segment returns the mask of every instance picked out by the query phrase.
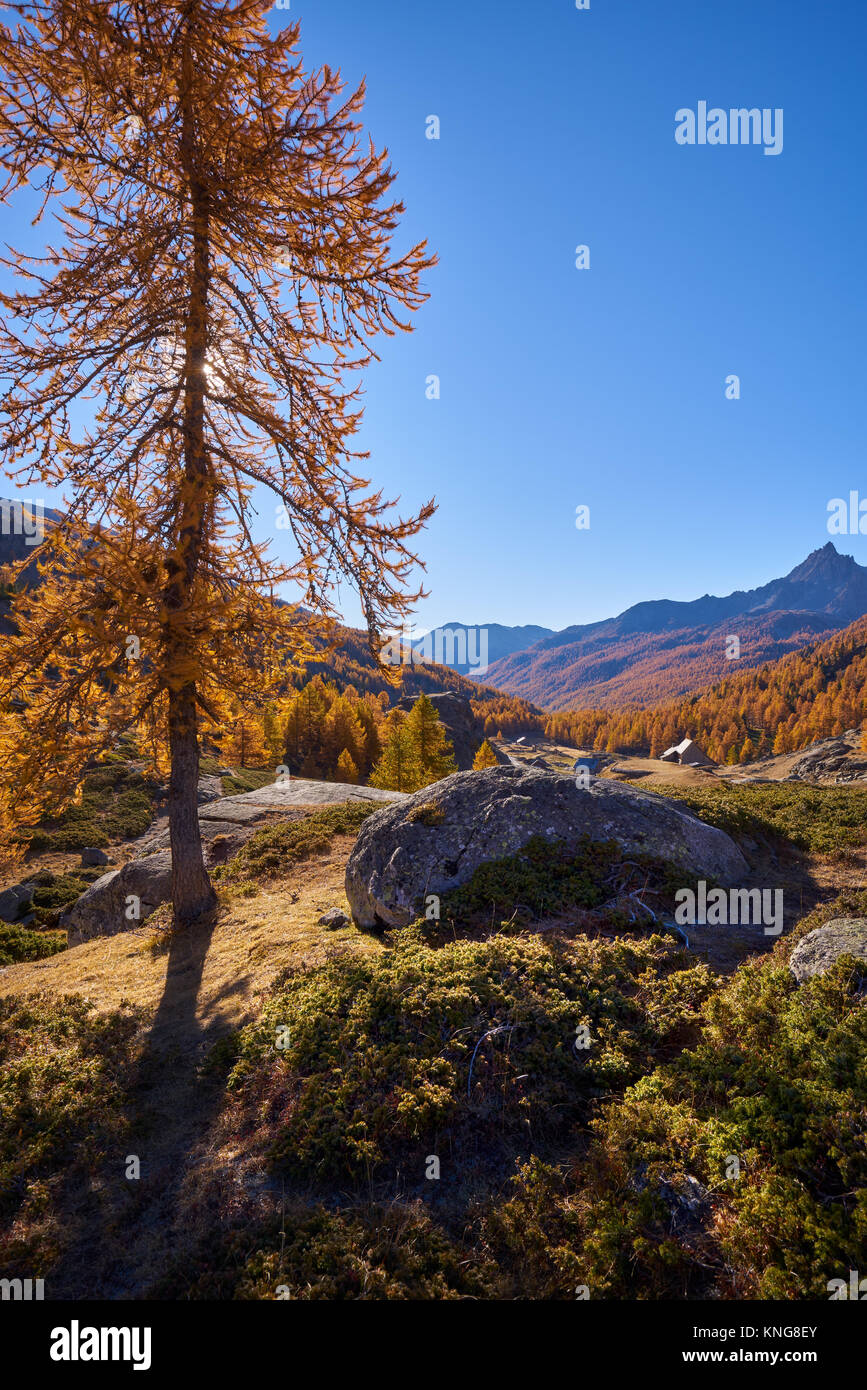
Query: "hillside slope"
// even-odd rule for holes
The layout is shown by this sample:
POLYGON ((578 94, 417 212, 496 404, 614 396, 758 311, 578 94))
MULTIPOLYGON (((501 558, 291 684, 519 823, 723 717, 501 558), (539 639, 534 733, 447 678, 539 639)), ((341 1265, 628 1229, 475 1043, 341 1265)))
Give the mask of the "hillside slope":
POLYGON ((747 762, 766 755, 792 753, 818 740, 859 729, 867 720, 867 618, 861 618, 836 634, 762 666, 733 673, 707 690, 681 699, 663 701, 650 708, 598 709, 554 713, 547 722, 546 735, 553 740, 615 752, 651 752, 652 757, 685 736, 696 738, 711 757, 720 762, 747 762))
MULTIPOLYGON (((392 705, 405 695, 433 694, 451 691, 475 703, 477 714, 492 719, 487 732, 500 728, 514 733, 527 729, 542 730, 544 713, 523 700, 510 697, 486 683, 466 678, 467 665, 445 665, 427 661, 399 667, 399 678, 393 685, 370 649, 366 632, 337 624, 330 644, 319 643, 320 656, 308 662, 303 672, 287 678, 287 683, 297 687, 318 674, 344 691, 351 684, 359 694, 387 695, 392 705)), ((33 533, 31 513, 15 513, 13 502, 0 498, 0 514, 4 520, 0 530, 0 582, 6 566, 8 576, 24 559, 31 562, 23 574, 16 577, 18 586, 40 582, 35 563, 40 546, 28 543, 28 532, 33 533)), ((491 625, 488 629, 489 652, 509 652, 551 631, 542 627, 508 628, 491 625)), ((0 591, 0 634, 11 631, 12 604, 9 595, 0 591)), ((46 508, 43 519, 47 529, 62 519, 62 513, 46 508)))
MULTIPOLYGON (((0 974, 0 1254, 4 1277, 45 1278, 46 1299, 570 1300, 580 1282, 598 1299, 820 1298, 838 1271, 861 1267, 864 1211, 857 1192, 863 1149, 865 1015, 851 958, 799 990, 787 964, 792 945, 812 927, 867 911, 867 895, 850 889, 850 871, 827 855, 788 846, 774 826, 768 788, 716 789, 708 791, 708 818, 748 830, 762 882, 770 846, 791 913, 784 938, 709 964, 695 936, 689 948, 651 923, 627 922, 613 900, 588 907, 583 895, 599 865, 585 856, 569 884, 580 902, 551 918, 543 910, 551 863, 516 858, 500 878, 503 920, 492 919, 487 894, 452 904, 446 940, 417 924, 386 938, 320 923, 323 909, 345 906, 343 871, 353 835, 318 835, 321 813, 311 813, 305 860, 277 853, 306 823, 267 827, 222 874, 217 919, 201 931, 171 934, 165 917, 73 948, 47 961, 12 966, 0 974), (743 1155, 747 1181, 725 1176, 727 1154, 743 1155), (585 1053, 572 1040, 586 1026, 594 1043, 585 1053)), ((830 798, 828 831, 837 832, 850 791, 830 798)))
POLYGON ((718 597, 706 595, 689 603, 665 600, 639 603, 613 619, 587 625, 570 627, 528 649, 492 664, 485 677, 488 683, 553 710, 631 705, 645 707, 664 699, 706 688, 740 667, 760 665, 836 632, 867 612, 867 569, 828 543, 785 576, 756 589, 718 597), (739 638, 741 652, 736 664, 726 656, 726 640, 731 634, 739 638))
POLYGON ((535 625, 507 626, 496 623, 484 623, 473 625, 450 621, 434 629, 424 637, 413 643, 414 649, 426 654, 426 643, 435 659, 441 656, 449 667, 463 675, 473 676, 477 666, 484 663, 485 669, 479 673, 481 679, 485 679, 487 667, 517 652, 522 651, 555 634, 552 629, 535 625), (476 662, 460 659, 462 650, 467 657, 476 656, 476 662), (462 634, 465 646, 458 643, 462 634))
POLYGON ((510 733, 519 733, 525 730, 543 731, 545 713, 530 702, 468 678, 450 667, 432 662, 400 666, 398 683, 392 685, 370 650, 365 631, 342 627, 336 631, 334 644, 321 650, 321 655, 305 664, 304 672, 293 679, 297 687, 317 675, 334 684, 343 692, 350 685, 359 693, 386 694, 392 706, 405 696, 432 695, 450 691, 471 701, 476 714, 485 721, 485 734, 489 735, 499 730, 510 733))

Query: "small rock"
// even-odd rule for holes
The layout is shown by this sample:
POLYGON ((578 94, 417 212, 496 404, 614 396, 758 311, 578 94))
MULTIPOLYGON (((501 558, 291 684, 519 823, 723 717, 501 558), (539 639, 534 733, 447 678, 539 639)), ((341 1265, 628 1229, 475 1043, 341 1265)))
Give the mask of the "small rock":
POLYGON ((82 849, 81 858, 81 867, 101 867, 109 864, 109 857, 102 849, 91 847, 82 849))
POLYGON ((8 923, 16 922, 22 916, 25 909, 29 908, 32 902, 34 890, 34 884, 18 884, 3 891, 0 895, 0 919, 8 923))
POLYGON ((334 908, 329 910, 319 918, 319 925, 331 930, 336 930, 349 925, 349 918, 340 908, 334 908))
POLYGON ((867 918, 837 918, 810 932, 797 944, 789 960, 789 968, 800 985, 817 975, 823 975, 832 967, 841 955, 850 954, 867 962, 867 918))

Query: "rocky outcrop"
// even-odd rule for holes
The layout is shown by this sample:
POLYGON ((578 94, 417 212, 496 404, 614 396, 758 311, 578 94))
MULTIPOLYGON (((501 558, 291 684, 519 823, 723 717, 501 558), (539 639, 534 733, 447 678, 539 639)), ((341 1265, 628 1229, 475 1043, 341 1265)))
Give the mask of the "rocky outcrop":
POLYGON ((867 755, 860 756, 861 733, 855 730, 851 730, 839 736, 821 740, 809 746, 791 767, 785 780, 796 780, 814 783, 820 782, 838 784, 867 780, 867 755))
POLYGON ((87 890, 60 918, 59 925, 68 931, 68 940, 70 947, 97 936, 113 935, 138 926, 146 917, 171 896, 171 853, 166 850, 127 862, 120 870, 114 870, 100 877, 87 890))
POLYGON ((789 961, 789 968, 800 985, 817 975, 825 974, 843 954, 849 954, 867 963, 867 918, 837 918, 810 932, 801 939, 793 951, 789 961))
POLYGON ((227 797, 201 808, 199 814, 200 821, 220 820, 240 824, 245 824, 271 813, 299 807, 310 809, 357 800, 368 802, 385 803, 402 799, 403 793, 352 784, 291 777, 249 792, 227 797))
MULTIPOLYGON (((168 823, 164 822, 151 829, 137 844, 137 856, 120 869, 103 875, 61 916, 60 926, 67 930, 70 946, 100 935, 111 935, 137 927, 159 905, 171 898, 171 860, 168 823), (138 915, 131 915, 130 897, 139 899, 138 915)), ((230 859, 264 822, 351 800, 363 800, 385 805, 405 798, 403 793, 345 784, 292 778, 251 792, 206 803, 199 808, 199 820, 207 866, 211 868, 230 859)))
POLYGON ((586 836, 598 841, 617 839, 626 854, 639 853, 677 864, 687 879, 703 876, 725 883, 744 883, 749 871, 743 855, 727 834, 702 822, 678 802, 607 779, 594 779, 587 790, 577 788, 573 778, 545 771, 511 767, 455 774, 371 816, 362 827, 347 864, 345 890, 356 922, 364 927, 406 925, 421 914, 426 895, 442 893, 467 881, 482 863, 515 854, 534 836, 572 843, 586 836))
POLYGON ((216 775, 201 775, 198 780, 197 799, 199 806, 211 803, 223 797, 223 787, 221 777, 216 775))

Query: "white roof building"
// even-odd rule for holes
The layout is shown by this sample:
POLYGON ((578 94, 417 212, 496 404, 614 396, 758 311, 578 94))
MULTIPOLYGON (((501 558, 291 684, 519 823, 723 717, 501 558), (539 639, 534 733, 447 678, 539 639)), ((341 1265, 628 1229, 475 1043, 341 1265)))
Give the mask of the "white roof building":
POLYGON ((671 747, 660 755, 661 760, 676 762, 682 764, 696 766, 716 766, 713 762, 704 752, 695 741, 689 738, 685 738, 678 744, 671 747))

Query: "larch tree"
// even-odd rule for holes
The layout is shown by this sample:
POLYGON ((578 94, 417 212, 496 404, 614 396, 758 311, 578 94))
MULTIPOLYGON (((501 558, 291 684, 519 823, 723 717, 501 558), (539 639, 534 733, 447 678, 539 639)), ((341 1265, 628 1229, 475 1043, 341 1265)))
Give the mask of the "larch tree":
POLYGON ((236 764, 242 768, 262 768, 266 765, 268 754, 263 728, 264 718, 237 703, 223 723, 224 735, 220 742, 221 757, 224 761, 236 764))
POLYGON ((381 755, 382 748, 379 732, 379 726, 376 712, 377 708, 368 698, 360 701, 356 709, 356 713, 363 728, 364 732, 361 763, 359 767, 359 772, 362 778, 366 778, 381 755))
POLYGON ((408 726, 406 715, 402 711, 394 710, 386 722, 386 733, 383 741, 381 756, 369 778, 369 785, 376 788, 410 792, 420 789, 426 782, 419 763, 416 745, 408 726))
POLYGON ((482 770, 499 766, 499 762, 492 746, 488 739, 484 739, 475 756, 472 766, 474 770, 482 770))
POLYGON ((175 924, 191 923, 216 901, 203 861, 197 814, 198 722, 218 692, 261 705, 290 657, 301 658, 312 635, 331 631, 335 583, 343 576, 357 589, 374 651, 384 630, 400 627, 422 592, 408 591, 416 558, 409 544, 433 511, 431 502, 406 520, 360 475, 358 373, 375 357, 373 338, 405 328, 424 298, 419 278, 431 261, 424 247, 392 249, 403 208, 392 196, 388 158, 361 135, 362 88, 346 96, 338 73, 303 71, 297 25, 270 36, 265 22, 272 0, 40 0, 7 5, 0 33, 0 155, 3 200, 36 201, 35 222, 55 214, 53 238, 38 256, 13 251, 3 262, 19 281, 0 296, 1 464, 20 486, 63 487, 68 511, 39 548, 40 582, 14 599, 14 634, 4 637, 0 678, 2 811, 17 822, 69 794, 86 762, 112 746, 121 730, 163 722, 170 756, 170 826, 175 924), (254 488, 273 495, 276 527, 288 532, 291 559, 278 563, 254 537, 254 488), (286 591, 296 597, 284 608, 273 600, 286 591))
POLYGON ((285 742, 281 717, 281 706, 286 702, 278 701, 270 701, 265 704, 262 716, 262 733, 267 757, 271 763, 278 766, 284 764, 285 742))
POLYGON ((457 770, 452 743, 448 739, 446 730, 439 717, 436 707, 426 694, 422 693, 415 702, 407 715, 406 727, 413 744, 421 778, 418 786, 424 786, 457 770))
POLYGON ((343 749, 338 757, 336 768, 336 780, 342 783, 357 784, 359 779, 358 769, 348 749, 343 749))
MULTIPOLYGON (((323 756, 326 763, 328 776, 334 776, 338 767, 339 757, 344 750, 348 753, 357 771, 362 761, 362 753, 364 742, 364 729, 354 710, 350 701, 344 696, 337 696, 332 704, 325 721, 323 748, 323 756)), ((347 777, 337 776, 338 781, 348 781, 347 777)))

